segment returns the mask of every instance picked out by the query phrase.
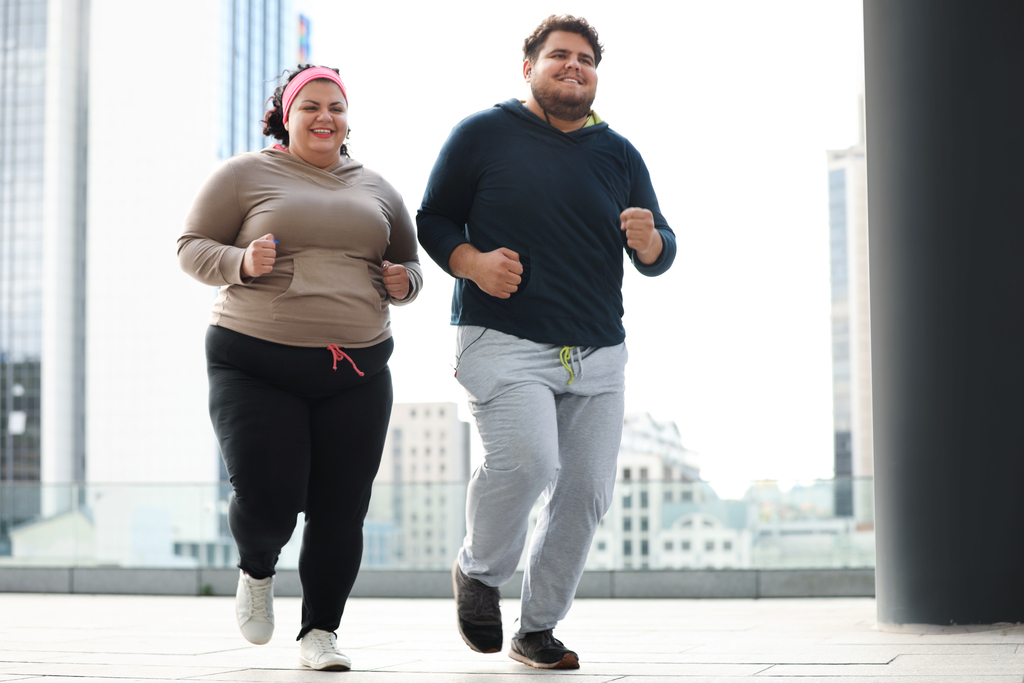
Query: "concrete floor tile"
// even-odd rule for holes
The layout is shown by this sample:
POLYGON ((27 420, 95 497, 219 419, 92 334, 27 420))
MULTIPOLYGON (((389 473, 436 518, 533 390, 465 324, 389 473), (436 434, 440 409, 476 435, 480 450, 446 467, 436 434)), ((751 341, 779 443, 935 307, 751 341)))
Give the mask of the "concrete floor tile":
MULTIPOLYGON (((524 675, 511 674, 505 675, 466 673, 453 672, 449 673, 426 673, 416 674, 414 679, 409 678, 409 673, 370 672, 353 670, 344 673, 342 683, 405 683, 413 679, 418 683, 524 683, 524 675)), ((325 683, 331 674, 306 670, 298 671, 249 671, 205 677, 195 680, 230 683, 325 683)), ((557 672, 557 676, 572 675, 574 683, 618 683, 620 677, 571 674, 575 672, 557 672)), ((533 669, 534 673, 526 672, 525 676, 535 675, 539 676, 552 675, 552 673, 533 669)), ((663 677, 660 683, 668 683, 663 677)))
POLYGON ((887 664, 898 654, 893 652, 878 652, 852 653, 840 650, 826 651, 805 650, 807 651, 779 651, 768 653, 744 653, 740 652, 707 654, 684 653, 675 655, 669 660, 645 658, 641 655, 606 654, 599 657, 600 661, 633 662, 669 661, 680 664, 741 664, 758 665, 765 667, 773 665, 792 664, 887 664))
MULTIPOLYGON (((583 667, 575 672, 553 672, 533 669, 514 662, 506 654, 484 655, 470 651, 457 634, 451 599, 356 599, 349 600, 339 634, 339 646, 354 659, 355 670, 344 675, 344 683, 523 683, 526 676, 566 675, 590 683, 741 683, 762 680, 787 683, 1020 683, 1024 680, 1024 634, 1014 629, 954 634, 886 633, 875 629, 875 603, 872 599, 670 600, 642 599, 578 600, 555 634, 580 654, 583 667)), ((0 627, 0 681, 25 680, 48 683, 74 676, 75 683, 103 683, 181 679, 248 683, 327 680, 331 675, 299 668, 295 638, 302 605, 297 598, 275 598, 278 633, 268 646, 251 646, 238 634, 231 597, 0 594, 0 614, 19 615, 0 627), (61 614, 61 623, 54 627, 52 614, 61 614)), ((507 643, 514 631, 519 601, 503 601, 507 643)))
POLYGON ((39 663, 24 663, 8 669, 4 672, 38 676, 73 677, 77 679, 84 676, 116 678, 136 678, 140 680, 188 678, 226 672, 230 670, 226 667, 221 668, 205 667, 181 667, 139 666, 108 664, 88 664, 77 662, 43 662, 39 663))
POLYGON ((197 638, 174 635, 140 637, 136 634, 77 641, 72 643, 48 642, 27 645, 26 649, 37 649, 41 651, 57 651, 81 653, 102 653, 117 654, 121 653, 194 655, 242 648, 251 646, 240 637, 197 638))
MULTIPOLYGON (((828 676, 824 677, 814 676, 782 676, 760 675, 753 678, 747 677, 680 677, 671 679, 671 683, 756 683, 760 681, 767 683, 1022 683, 1018 677, 996 676, 992 677, 936 676, 915 677, 897 676, 876 676, 866 677, 828 676)), ((627 676, 617 679, 614 683, 670 683, 665 677, 627 676)))
POLYGON ((894 672, 906 675, 932 675, 936 674, 949 675, 1007 675, 1014 674, 1024 679, 1024 661, 1011 655, 1003 656, 964 654, 952 655, 919 655, 901 654, 890 665, 894 672))
POLYGON ((67 655, 63 651, 46 652, 41 652, 29 650, 0 650, 0 671, 3 665, 21 662, 35 662, 57 660, 67 655))
POLYGON ((1024 679, 1024 662, 985 656, 959 655, 945 656, 901 656, 890 664, 884 665, 775 665, 760 675, 779 676, 877 676, 883 675, 900 676, 916 679, 921 676, 1017 676, 1017 683, 1024 679))
MULTIPOLYGON (((581 668, 570 672, 559 671, 560 674, 621 676, 626 675, 679 676, 752 676, 765 669, 766 665, 724 664, 703 664, 634 662, 622 663, 593 661, 581 658, 581 668)), ((528 673, 535 670, 504 656, 504 661, 493 660, 466 667, 462 662, 438 659, 418 662, 411 664, 388 667, 387 671, 415 673, 431 673, 448 671, 464 673, 491 674, 528 673)))

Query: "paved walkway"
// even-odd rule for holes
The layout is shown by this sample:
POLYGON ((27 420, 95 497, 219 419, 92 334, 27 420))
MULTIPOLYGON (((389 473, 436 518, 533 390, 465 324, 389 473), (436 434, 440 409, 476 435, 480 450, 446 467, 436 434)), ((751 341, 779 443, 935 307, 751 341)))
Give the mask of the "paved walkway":
MULTIPOLYGON (((80 683, 175 680, 233 682, 342 681, 352 683, 527 683, 531 676, 570 676, 579 683, 737 683, 761 680, 783 683, 1021 683, 1024 679, 1024 627, 956 634, 882 633, 874 628, 875 606, 872 599, 663 600, 580 600, 555 634, 580 654, 582 669, 569 672, 543 672, 512 661, 506 654, 480 655, 467 649, 455 631, 453 601, 426 599, 352 599, 338 636, 340 645, 353 659, 355 670, 342 674, 299 669, 294 635, 299 619, 299 600, 287 597, 276 601, 278 635, 268 646, 251 646, 236 632, 231 598, 0 594, 0 681, 36 681, 80 683)), ((506 600, 506 642, 519 603, 506 600)))

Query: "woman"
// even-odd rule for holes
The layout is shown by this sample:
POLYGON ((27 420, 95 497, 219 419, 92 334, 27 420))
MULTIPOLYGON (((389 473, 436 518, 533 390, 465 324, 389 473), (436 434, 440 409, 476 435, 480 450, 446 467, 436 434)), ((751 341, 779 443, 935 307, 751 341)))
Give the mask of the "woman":
POLYGON ((348 670, 351 660, 338 650, 335 633, 362 557, 362 525, 384 444, 392 403, 391 378, 387 363, 393 349, 388 306, 407 304, 417 296, 422 281, 412 220, 398 192, 378 175, 347 156, 347 91, 336 70, 301 64, 274 93, 263 131, 281 142, 259 152, 241 154, 227 161, 204 183, 189 213, 177 247, 181 267, 199 281, 220 287, 206 338, 211 416, 233 489, 227 518, 240 555, 236 611, 242 636, 256 644, 268 643, 273 632, 272 587, 278 552, 291 537, 299 511, 306 513, 298 572, 303 586, 300 663, 317 670, 348 670))

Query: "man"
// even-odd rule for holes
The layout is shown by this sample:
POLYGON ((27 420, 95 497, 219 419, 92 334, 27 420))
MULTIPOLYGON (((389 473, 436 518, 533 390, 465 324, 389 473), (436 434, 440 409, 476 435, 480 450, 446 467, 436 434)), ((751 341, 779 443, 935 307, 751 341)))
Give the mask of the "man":
POLYGON ((623 418, 624 367, 627 358, 622 320, 623 249, 640 272, 652 276, 666 272, 675 257, 675 238, 661 214, 646 166, 638 152, 592 111, 603 49, 594 30, 583 18, 551 15, 525 40, 523 74, 529 89, 525 102, 513 99, 465 119, 454 128, 434 165, 417 219, 420 242, 433 259, 456 279, 451 320, 457 327, 457 378, 466 390, 485 450, 484 464, 472 476, 467 499, 467 534, 452 570, 459 630, 469 647, 480 652, 499 652, 503 646, 498 587, 511 579, 523 551, 531 507, 542 493, 544 498, 531 544, 524 580, 520 626, 510 645, 509 657, 538 668, 579 668, 578 656, 553 637, 553 629, 568 612, 597 526, 611 503, 623 418))

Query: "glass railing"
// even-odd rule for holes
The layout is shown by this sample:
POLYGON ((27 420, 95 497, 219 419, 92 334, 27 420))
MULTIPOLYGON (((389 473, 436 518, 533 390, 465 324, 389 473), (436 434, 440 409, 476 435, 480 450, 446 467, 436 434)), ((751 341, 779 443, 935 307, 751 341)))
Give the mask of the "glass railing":
MULTIPOLYGON (((596 531, 586 569, 742 569, 874 567, 873 485, 870 479, 805 481, 707 482, 628 480, 617 482, 613 504, 596 531)), ((0 484, 0 566, 99 566, 169 568, 234 567, 237 555, 227 526, 228 485, 120 484, 55 485, 0 484)), ((416 570, 449 568, 465 532, 466 482, 449 483, 376 483, 364 528, 364 569, 416 570)), ((296 569, 301 533, 297 532, 281 553, 279 569, 296 569)))

